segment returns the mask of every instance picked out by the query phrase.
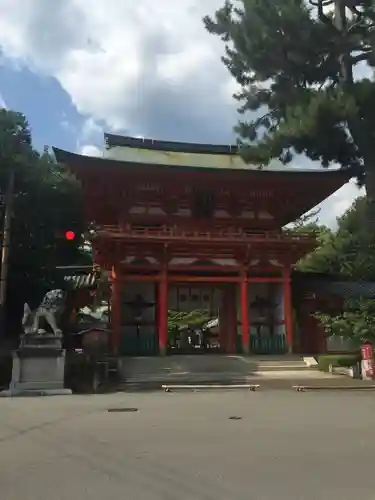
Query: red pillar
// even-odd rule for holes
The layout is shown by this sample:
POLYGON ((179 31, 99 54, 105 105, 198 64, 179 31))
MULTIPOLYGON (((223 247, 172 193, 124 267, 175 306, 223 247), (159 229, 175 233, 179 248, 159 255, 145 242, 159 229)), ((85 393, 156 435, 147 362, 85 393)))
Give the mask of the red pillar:
POLYGON ((226 291, 224 288, 223 293, 221 304, 219 310, 219 336, 220 348, 221 352, 228 352, 227 332, 228 334, 228 320, 226 306, 226 291))
POLYGON ((158 297, 158 328, 159 348, 159 352, 162 356, 167 354, 168 335, 168 280, 167 273, 163 271, 161 278, 159 282, 158 297))
POLYGON ((227 284, 222 286, 221 293, 221 302, 219 310, 219 337, 220 347, 221 351, 227 353, 231 352, 230 349, 230 306, 229 302, 230 296, 230 285, 227 284))
POLYGON ((237 335, 237 320, 236 297, 236 289, 234 284, 229 284, 227 287, 227 292, 225 298, 225 302, 227 309, 227 316, 226 320, 227 328, 227 353, 236 353, 237 341, 236 343, 237 335))
POLYGON ((241 316, 242 342, 242 348, 244 354, 249 354, 250 350, 250 338, 249 331, 250 327, 249 322, 249 315, 248 292, 248 285, 247 278, 246 274, 243 274, 241 279, 240 286, 240 294, 241 316))
POLYGON ((114 268, 112 268, 112 273, 111 277, 112 281, 111 306, 111 349, 114 354, 118 354, 119 346, 120 342, 121 326, 121 284, 114 268))
POLYGON ((283 268, 283 285, 284 307, 284 321, 286 332, 286 336, 288 348, 289 352, 292 352, 293 348, 293 310, 292 305, 291 282, 290 268, 283 268))

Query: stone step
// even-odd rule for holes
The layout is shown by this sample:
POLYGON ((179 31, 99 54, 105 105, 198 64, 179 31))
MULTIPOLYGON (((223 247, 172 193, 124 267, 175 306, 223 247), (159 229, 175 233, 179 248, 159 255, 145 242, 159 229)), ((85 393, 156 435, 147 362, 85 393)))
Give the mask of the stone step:
POLYGON ((283 355, 251 355, 245 356, 237 355, 233 355, 234 358, 247 360, 248 362, 265 363, 272 363, 283 362, 281 363, 290 362, 297 363, 304 362, 304 357, 301 355, 296 355, 287 354, 283 355))
POLYGON ((225 379, 223 378, 195 377, 169 380, 163 379, 136 379, 136 378, 125 381, 120 381, 118 386, 119 390, 126 390, 130 388, 149 389, 161 389, 163 385, 178 385, 182 384, 187 385, 200 385, 205 384, 212 385, 216 384, 227 385, 241 385, 249 383, 247 378, 239 377, 234 377, 225 379))
POLYGON ((230 355, 217 355, 197 356, 188 355, 184 356, 157 357, 147 358, 122 358, 120 390, 153 390, 160 389, 163 384, 237 384, 256 383, 260 378, 274 379, 285 379, 290 380, 294 378, 309 379, 319 376, 319 372, 306 364, 301 356, 252 356, 230 355))
POLYGON ((302 366, 307 366, 305 362, 302 360, 258 360, 260 361, 255 360, 254 363, 259 365, 266 366, 272 366, 279 365, 286 366, 290 365, 295 366, 297 365, 302 366))
POLYGON ((197 373, 191 374, 174 374, 170 376, 163 375, 139 376, 134 376, 121 379, 121 383, 134 384, 140 383, 155 382, 160 384, 177 383, 190 383, 194 382, 201 383, 201 382, 212 383, 218 382, 222 383, 226 382, 231 383, 246 383, 247 378, 257 378, 256 374, 243 375, 236 373, 206 374, 208 373, 197 373))
POLYGON ((217 356, 208 355, 206 356, 181 356, 146 358, 123 358, 120 378, 124 382, 133 384, 164 383, 191 383, 205 381, 209 383, 221 383, 226 380, 230 383, 245 383, 249 377, 257 377, 260 372, 274 374, 279 377, 288 372, 292 375, 299 373, 308 375, 314 371, 314 367, 309 367, 300 356, 290 356, 286 357, 276 356, 267 357, 263 356, 254 356, 244 357, 239 355, 217 356))
MULTIPOLYGON (((273 379, 287 379, 300 378, 305 380, 315 378, 334 378, 330 375, 312 370, 275 370, 273 371, 267 370, 243 373, 233 372, 209 373, 200 372, 190 373, 186 373, 146 374, 134 374, 131 376, 123 377, 119 383, 130 386, 160 386, 164 384, 240 384, 255 383, 255 381, 273 379)), ((335 377, 340 379, 340 376, 335 377)))
MULTIPOLYGON (((297 386, 315 389, 339 390, 342 389, 370 389, 374 390, 374 382, 370 381, 354 380, 347 377, 340 376, 336 377, 315 377, 305 378, 295 377, 286 377, 250 378, 244 381, 234 379, 225 381, 211 380, 197 380, 182 382, 183 384, 196 386, 203 385, 211 385, 220 384, 228 387, 228 391, 231 385, 252 384, 259 385, 258 391, 271 390, 284 390, 295 391, 297 386)), ((170 382, 160 383, 160 381, 145 380, 143 381, 133 381, 125 383, 119 383, 115 390, 121 392, 163 391, 162 385, 171 384, 170 382)), ((199 388, 196 389, 192 388, 191 391, 199 391, 199 388)), ((226 390, 225 387, 221 390, 226 390)))
POLYGON ((287 370, 294 371, 302 371, 317 370, 317 368, 315 367, 309 367, 305 364, 286 364, 284 365, 280 363, 281 364, 273 365, 262 365, 264 364, 258 365, 256 372, 257 371, 289 371, 287 370))

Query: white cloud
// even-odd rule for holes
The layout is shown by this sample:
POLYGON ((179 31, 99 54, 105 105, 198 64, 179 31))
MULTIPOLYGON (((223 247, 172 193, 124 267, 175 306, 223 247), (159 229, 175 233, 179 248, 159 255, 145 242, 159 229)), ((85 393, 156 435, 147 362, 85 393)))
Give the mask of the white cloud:
POLYGON ((6 102, 5 101, 0 91, 0 108, 7 108, 6 102))
POLYGON ((101 135, 102 133, 102 127, 91 118, 89 118, 85 120, 85 121, 81 131, 81 138, 82 140, 86 140, 95 136, 99 134, 101 135))
POLYGON ((99 148, 94 145, 86 144, 88 145, 84 145, 80 148, 79 153, 80 154, 87 156, 99 157, 102 156, 102 152, 99 148))
POLYGON ((221 89, 229 88, 230 77, 220 60, 222 48, 220 42, 206 32, 202 22, 203 15, 212 12, 221 5, 222 0, 178 0, 161 0, 157 3, 153 0, 113 0, 109 2, 105 0, 53 0, 0 0, 0 44, 7 55, 24 62, 36 70, 55 76, 72 98, 79 112, 90 116, 95 120, 104 120, 111 129, 133 128, 136 116, 144 113, 144 106, 149 106, 149 97, 161 85, 170 87, 171 97, 177 94, 183 108, 186 97, 186 86, 198 86, 193 90, 199 102, 213 94, 220 95, 221 89), (202 89, 203 80, 207 81, 202 89))
MULTIPOLYGON (((234 140, 233 127, 237 122, 236 103, 231 97, 237 86, 220 60, 224 48, 220 40, 206 32, 201 17, 212 13, 224 4, 222 0, 89 0, 0 0, 0 50, 16 64, 25 64, 38 73, 54 76, 70 96, 78 111, 88 118, 78 135, 76 149, 83 154, 98 155, 102 140, 103 128, 153 138, 199 142, 230 143, 234 140)), ((350 186, 323 205, 322 219, 333 221, 355 192, 350 186)))
POLYGON ((101 156, 103 148, 103 129, 101 125, 91 118, 87 118, 84 122, 82 127, 77 136, 77 142, 76 147, 77 151, 83 154, 90 156, 101 156))
POLYGON ((357 197, 365 194, 364 188, 359 189, 353 179, 322 203, 320 204, 321 210, 319 217, 322 223, 331 227, 336 227, 336 219, 346 211, 357 197))

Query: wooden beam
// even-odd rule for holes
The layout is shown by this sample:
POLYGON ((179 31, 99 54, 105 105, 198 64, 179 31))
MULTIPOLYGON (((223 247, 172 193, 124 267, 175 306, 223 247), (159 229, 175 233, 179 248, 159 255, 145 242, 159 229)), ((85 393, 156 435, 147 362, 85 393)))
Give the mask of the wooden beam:
POLYGON ((283 278, 281 277, 276 277, 258 276, 254 276, 252 277, 248 277, 247 280, 248 283, 281 283, 283 282, 283 278))
MULTIPOLYGON (((179 283, 237 283, 241 281, 241 275, 233 276, 222 275, 220 276, 205 276, 178 274, 168 274, 168 282, 179 283)), ((116 280, 121 281, 125 280, 129 282, 133 281, 134 282, 140 281, 141 282, 159 282, 161 278, 159 274, 154 274, 144 275, 127 273, 126 276, 119 275, 116 280)), ((280 277, 252 276, 246 278, 246 283, 282 283, 284 278, 280 277)))
POLYGON ((168 281, 167 271, 164 266, 159 276, 158 283, 157 304, 158 312, 157 316, 158 318, 158 327, 159 347, 159 351, 161 355, 167 355, 168 335, 168 281))
MULTIPOLYGON (((204 229, 212 229, 213 225, 222 227, 224 229, 228 227, 236 228, 239 230, 277 230, 279 226, 275 225, 275 219, 271 219, 245 218, 231 214, 227 216, 216 217, 212 220, 202 220, 198 221, 189 216, 185 216, 174 214, 146 214, 148 213, 138 214, 122 213, 119 219, 119 226, 121 230, 126 231, 130 230, 130 225, 157 225, 171 227, 176 226, 189 231, 198 231, 204 229)), ((257 211, 262 210, 262 207, 257 211)))
POLYGON ((247 277, 244 272, 240 278, 240 301, 241 323, 242 348, 244 354, 249 354, 250 350, 250 329, 249 306, 249 289, 247 277))

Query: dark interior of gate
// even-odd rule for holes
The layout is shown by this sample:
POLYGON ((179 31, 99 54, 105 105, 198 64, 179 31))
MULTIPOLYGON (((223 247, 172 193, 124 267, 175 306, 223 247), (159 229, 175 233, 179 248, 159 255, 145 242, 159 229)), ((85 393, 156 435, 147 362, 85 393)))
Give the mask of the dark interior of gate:
POLYGON ((121 289, 121 316, 120 339, 119 352, 123 355, 137 356, 146 355, 157 355, 159 350, 157 327, 157 286, 152 282, 125 282, 121 289))
MULTIPOLYGON (((167 348, 169 354, 234 353, 241 353, 241 316, 238 304, 238 287, 233 283, 223 284, 175 283, 170 285, 168 293, 168 341, 167 348)), ((159 351, 158 324, 158 286, 151 282, 126 282, 122 288, 121 297, 121 326, 119 351, 121 355, 134 356, 148 356, 157 355, 159 351)), ((287 347, 283 314, 282 289, 279 284, 262 283, 251 285, 249 296, 249 314, 251 318, 250 339, 253 353, 264 354, 273 354, 286 352, 287 347)))
POLYGON ((222 291, 221 287, 206 285, 177 284, 170 287, 168 301, 168 349, 171 354, 186 353, 196 354, 201 353, 219 352, 223 351, 222 340, 220 334, 220 312, 223 306, 222 299, 222 291))
MULTIPOLYGON (((191 286, 191 284, 175 284, 169 287, 168 302, 168 350, 170 354, 188 353, 194 354, 226 351, 226 345, 220 332, 226 324, 224 320, 220 322, 220 316, 223 317, 223 287, 204 285, 191 286)), ((122 355, 138 356, 157 355, 159 350, 158 329, 158 311, 156 306, 158 289, 153 283, 143 282, 127 283, 122 287, 121 302, 121 320, 120 351, 122 355)))

